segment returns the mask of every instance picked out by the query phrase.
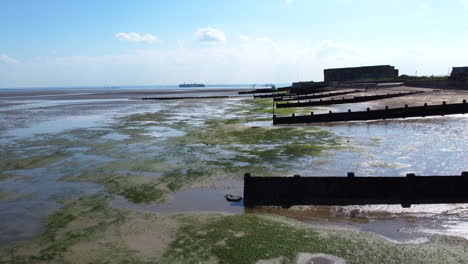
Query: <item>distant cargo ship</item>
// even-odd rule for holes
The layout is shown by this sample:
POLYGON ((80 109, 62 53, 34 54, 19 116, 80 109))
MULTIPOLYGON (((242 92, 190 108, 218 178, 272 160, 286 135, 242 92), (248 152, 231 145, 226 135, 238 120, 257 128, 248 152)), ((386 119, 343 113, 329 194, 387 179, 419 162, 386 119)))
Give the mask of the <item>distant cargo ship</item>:
POLYGON ((192 84, 187 84, 183 83, 185 84, 179 84, 179 87, 205 87, 205 85, 203 84, 194 83, 192 84))

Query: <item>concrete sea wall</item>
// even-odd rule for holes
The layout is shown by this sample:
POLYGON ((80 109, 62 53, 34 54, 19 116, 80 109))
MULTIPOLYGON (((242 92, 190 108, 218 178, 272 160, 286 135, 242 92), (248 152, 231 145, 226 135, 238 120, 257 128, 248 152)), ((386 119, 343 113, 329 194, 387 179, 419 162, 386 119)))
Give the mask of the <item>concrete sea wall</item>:
POLYGON ((407 81, 405 82, 405 86, 418 87, 423 88, 444 89, 464 90, 468 90, 468 81, 446 80, 427 80, 425 81, 407 81))

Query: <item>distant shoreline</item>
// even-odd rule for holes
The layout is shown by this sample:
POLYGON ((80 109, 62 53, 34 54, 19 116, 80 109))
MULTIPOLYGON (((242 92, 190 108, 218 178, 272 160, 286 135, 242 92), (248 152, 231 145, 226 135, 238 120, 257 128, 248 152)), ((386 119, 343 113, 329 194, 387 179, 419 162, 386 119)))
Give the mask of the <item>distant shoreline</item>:
MULTIPOLYGON (((242 89, 253 89, 251 84, 215 84, 211 85, 205 85, 205 87, 193 87, 183 88, 178 85, 133 85, 111 86, 67 86, 59 87, 61 86, 41 87, 17 87, 13 88, 5 87, 0 87, 0 91, 23 90, 39 90, 37 89, 46 90, 136 90, 140 89, 144 90, 153 89, 157 90, 164 89, 176 89, 193 90, 194 88, 213 89, 231 89, 235 88, 242 89)), ((291 84, 285 83, 279 83, 274 85, 277 87, 289 86, 291 84)), ((264 86, 259 85, 255 88, 260 88, 264 86)))

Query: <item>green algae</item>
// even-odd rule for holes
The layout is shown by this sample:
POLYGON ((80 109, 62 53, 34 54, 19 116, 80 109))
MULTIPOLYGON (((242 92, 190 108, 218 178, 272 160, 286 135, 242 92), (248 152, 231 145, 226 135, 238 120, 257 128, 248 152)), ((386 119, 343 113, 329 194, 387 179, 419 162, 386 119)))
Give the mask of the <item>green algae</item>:
POLYGON ((135 114, 125 117, 123 120, 127 122, 142 122, 142 121, 146 122, 150 121, 157 122, 163 122, 168 120, 168 116, 170 115, 170 111, 158 111, 160 112, 148 113, 143 113, 135 114))
POLYGON ((1 172, 0 170, 0 181, 2 181, 15 177, 15 175, 9 173, 1 172))
MULTIPOLYGON (((106 192, 121 195, 130 201, 136 203, 163 202, 167 194, 192 186, 210 179, 241 178, 244 173, 249 172, 258 175, 288 175, 295 162, 305 157, 318 157, 326 154, 327 149, 338 148, 339 144, 336 136, 329 132, 319 130, 313 127, 282 127, 278 128, 266 127, 248 127, 244 123, 270 120, 270 116, 261 110, 267 103, 263 100, 242 100, 229 105, 229 118, 211 118, 207 116, 201 125, 192 125, 189 120, 174 122, 169 119, 171 113, 167 110, 135 114, 119 118, 116 123, 111 123, 103 127, 90 129, 78 129, 47 136, 35 141, 29 140, 17 142, 22 150, 35 155, 22 159, 3 159, 0 163, 5 169, 14 170, 42 167, 53 168, 64 176, 61 180, 78 181, 86 181, 102 184, 106 192), (156 138, 146 135, 156 123, 164 123, 162 126, 184 132, 182 136, 156 138), (116 133, 129 136, 118 140, 106 139, 104 136, 110 133, 116 133), (55 165, 59 156, 71 157, 55 165), (54 150, 53 154, 44 154, 48 150, 54 150)), ((200 106, 196 104, 184 105, 180 108, 189 109, 200 106)), ((19 155, 9 155, 5 152, 6 157, 19 155)))
MULTIPOLYGON (((239 125, 240 123, 261 118, 262 117, 246 115, 246 118, 222 119, 206 119, 203 127, 184 127, 185 135, 176 137, 167 138, 158 144, 159 152, 165 156, 150 156, 148 152, 140 152, 143 156, 130 159, 120 160, 126 158, 115 155, 121 152, 114 147, 108 150, 114 158, 118 156, 119 160, 105 163, 102 174, 98 169, 92 172, 92 177, 84 175, 81 178, 105 185, 108 192, 122 195, 134 202, 162 201, 169 192, 174 192, 210 178, 240 178, 246 172, 254 173, 258 175, 288 175, 288 168, 292 167, 291 161, 307 156, 322 156, 327 149, 336 148, 339 144, 337 139, 332 133, 312 127, 302 128, 292 127, 284 128, 250 127, 239 125), (146 177, 140 177, 146 172, 155 172, 162 173, 161 177, 148 183, 135 184, 132 179, 140 178, 139 182, 146 177), (145 198, 135 198, 138 192, 146 193, 145 198), (118 176, 118 171, 128 171, 130 175, 118 176), (107 172, 117 174, 110 177, 107 172), (174 161, 167 163, 167 158, 174 161)), ((103 154, 105 146, 101 149, 93 146, 93 154, 103 154)), ((145 117, 132 116, 133 120, 146 120, 150 118, 145 113, 145 117)))
POLYGON ((50 154, 33 156, 22 158, 10 158, 0 161, 0 170, 4 171, 17 170, 21 170, 45 167, 49 165, 60 161, 70 156, 70 153, 62 151, 56 151, 50 154))
POLYGON ((236 215, 232 216, 216 217, 202 223, 188 220, 185 225, 179 229, 176 237, 163 257, 160 263, 205 263, 211 261, 217 263, 256 263, 260 260, 281 259, 281 263, 294 263, 298 254, 303 252, 328 254, 337 256, 344 259, 349 263, 457 263, 466 260, 467 253, 464 247, 468 246, 468 241, 455 238, 443 237, 433 237, 429 243, 417 245, 404 245, 394 244, 374 235, 349 231, 343 231, 321 230, 294 223, 290 220, 275 218, 269 218, 256 215, 236 215), (457 240, 457 246, 453 245, 453 240, 457 240))
POLYGON ((25 199, 31 199, 33 197, 33 193, 26 193, 28 194, 24 194, 19 196, 14 199, 14 201, 17 201, 25 199))
POLYGON ((316 140, 317 143, 332 139, 333 135, 332 133, 325 131, 318 131, 318 129, 311 127, 304 128, 290 127, 275 128, 265 127, 246 127, 231 125, 212 125, 208 127, 187 131, 187 135, 167 140, 169 144, 181 145, 194 144, 217 145, 244 144, 269 144, 282 143, 286 144, 292 140, 297 141, 303 140, 302 143, 309 142, 316 140))
POLYGON ((16 194, 13 192, 1 191, 0 189, 0 201, 8 198, 14 195, 16 194))
POLYGON ((70 175, 62 177, 61 180, 66 181, 88 181, 101 184, 105 187, 105 191, 112 194, 122 195, 128 200, 134 203, 142 203, 159 202, 163 201, 167 192, 165 187, 158 180, 135 174, 123 174, 115 172, 109 172, 101 169, 96 171, 81 174, 77 176, 70 175))
MULTIPOLYGON (((257 99, 253 100, 247 100, 246 104, 247 103, 250 104, 251 110, 252 111, 271 114, 273 113, 272 108, 273 107, 271 99, 257 99)), ((275 114, 278 116, 283 116, 295 114, 298 115, 308 115, 312 112, 317 111, 317 108, 309 107, 284 108, 276 108, 275 106, 275 114)))
POLYGON ((88 197, 82 197, 74 203, 67 205, 47 218, 46 231, 39 237, 32 241, 5 248, 0 255, 0 263, 34 263, 46 261, 59 261, 63 259, 63 255, 74 245, 85 240, 96 239, 110 225, 114 222, 122 221, 125 216, 121 211, 112 209, 108 207, 109 197, 99 196, 92 196, 88 197), (90 224, 70 230, 65 230, 71 223, 80 218, 88 218, 90 224), (34 248, 34 250, 25 250, 23 249, 34 248), (26 252, 25 255, 19 253, 26 252))
POLYGON ((111 208, 108 204, 112 197, 101 195, 92 195, 69 201, 60 209, 46 218, 45 231, 38 237, 32 240, 0 248, 0 263, 21 263, 25 264, 30 263, 156 263, 162 251, 166 245, 155 246, 152 250, 160 248, 154 254, 150 253, 142 254, 141 250, 135 249, 134 245, 141 244, 139 239, 152 239, 150 243, 161 244, 159 240, 160 235, 164 234, 164 241, 171 241, 172 230, 179 220, 177 216, 162 216, 158 214, 149 214, 134 212, 128 210, 111 208), (157 236, 153 235, 158 232, 157 236))

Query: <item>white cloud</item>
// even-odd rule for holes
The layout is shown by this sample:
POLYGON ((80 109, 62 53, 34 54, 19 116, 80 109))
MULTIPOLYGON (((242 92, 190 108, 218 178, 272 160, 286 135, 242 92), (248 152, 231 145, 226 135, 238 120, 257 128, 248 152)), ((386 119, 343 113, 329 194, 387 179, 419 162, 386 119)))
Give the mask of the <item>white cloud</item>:
POLYGON ((468 10, 468 0, 460 0, 460 2, 463 6, 464 8, 468 10))
POLYGON ((241 41, 249 41, 250 38, 248 36, 244 35, 240 35, 239 38, 241 41))
POLYGON ((328 68, 388 64, 396 66, 402 74, 413 74, 417 68, 419 75, 445 74, 451 66, 464 65, 468 59, 468 52, 459 51, 467 51, 468 41, 462 40, 442 46, 426 46, 424 42, 400 45, 386 45, 381 46, 367 45, 363 42, 359 44, 344 43, 331 40, 315 41, 297 41, 277 40, 266 37, 257 38, 250 35, 248 39, 230 42, 224 45, 185 45, 181 43, 166 48, 134 50, 119 54, 91 56, 42 57, 23 61, 14 67, 10 67, 0 62, 0 87, 63 86, 83 86, 104 85, 108 86, 158 84, 176 84, 181 82, 226 83, 268 83, 275 82, 288 83, 300 80, 306 81, 310 80, 323 81, 323 69, 328 68))
POLYGON ((195 33, 195 37, 198 41, 202 42, 211 43, 225 43, 226 41, 225 33, 217 29, 208 27, 209 28, 199 28, 195 33))
POLYGON ((153 43, 157 41, 158 41, 158 39, 155 35, 151 34, 141 34, 134 32, 127 33, 123 32, 118 32, 120 33, 115 34, 115 37, 123 41, 140 42, 153 43))
POLYGON ((295 1, 293 0, 285 0, 285 3, 289 5, 293 3, 295 1))
POLYGON ((0 54, 0 62, 2 62, 8 64, 16 64, 20 62, 14 58, 11 57, 5 54, 0 54))

